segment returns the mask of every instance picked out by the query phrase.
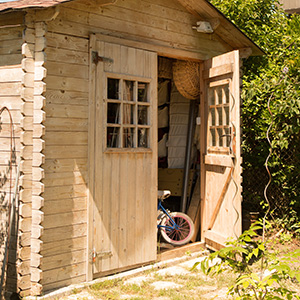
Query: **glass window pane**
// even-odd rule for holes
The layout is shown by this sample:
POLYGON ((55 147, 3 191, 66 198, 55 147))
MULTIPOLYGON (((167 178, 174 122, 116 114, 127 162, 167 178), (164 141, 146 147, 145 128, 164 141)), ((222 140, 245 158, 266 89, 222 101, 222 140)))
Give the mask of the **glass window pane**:
POLYGON ((134 124, 134 106, 130 104, 123 104, 123 124, 134 124))
POLYGON ((129 81, 125 80, 124 83, 123 100, 126 101, 133 101, 134 99, 134 81, 129 81))
POLYGON ((222 107, 218 107, 217 110, 218 117, 217 120, 217 125, 221 125, 219 126, 223 125, 223 112, 222 107))
POLYGON ((124 128, 123 131, 123 147, 126 148, 133 148, 134 146, 134 128, 124 128))
POLYGON ((138 82, 138 101, 141 102, 148 102, 148 85, 150 84, 146 83, 138 82))
POLYGON ((138 147, 147 148, 149 147, 148 142, 148 138, 149 130, 145 128, 139 128, 138 131, 138 147))
POLYGON ((225 128, 224 129, 224 134, 226 135, 226 139, 224 139, 224 145, 225 147, 229 147, 230 145, 231 140, 230 129, 231 128, 227 127, 225 128))
POLYGON ((108 78, 107 81, 107 98, 110 99, 119 99, 119 79, 108 78))
POLYGON ((209 146, 216 146, 216 135, 215 128, 210 128, 209 144, 209 146))
POLYGON ((148 123, 148 107, 146 106, 138 106, 138 124, 143 125, 147 125, 148 123))
POLYGON ((148 148, 150 143, 149 140, 150 128, 140 128, 150 124, 150 92, 150 83, 136 80, 131 80, 127 77, 119 79, 111 78, 107 78, 106 121, 106 144, 108 148, 124 148, 124 149, 140 147, 141 148, 148 148))
POLYGON ((224 87, 225 99, 225 103, 229 103, 230 101, 228 100, 230 100, 229 85, 227 85, 224 87))
POLYGON ((217 131, 218 138, 217 136, 218 144, 218 146, 222 146, 220 147, 224 146, 223 143, 223 142, 225 138, 225 136, 223 136, 223 132, 222 128, 218 128, 217 131))
POLYGON ((218 97, 217 104, 222 104, 223 93, 221 92, 223 91, 222 87, 218 87, 216 88, 217 94, 217 99, 218 97))
POLYGON ((215 92, 214 88, 210 88, 209 91, 208 99, 209 101, 209 105, 215 105, 215 92))
POLYGON ((225 125, 229 125, 229 106, 224 106, 225 115, 224 113, 224 115, 225 119, 223 124, 225 125))
POLYGON ((216 125, 215 110, 215 108, 214 108, 210 109, 209 121, 210 119, 209 125, 212 126, 216 125))
POLYGON ((112 127, 107 127, 107 147, 112 148, 119 148, 119 139, 120 128, 112 127))
POLYGON ((120 104, 116 103, 108 103, 107 106, 107 123, 114 124, 119 124, 120 106, 120 104))

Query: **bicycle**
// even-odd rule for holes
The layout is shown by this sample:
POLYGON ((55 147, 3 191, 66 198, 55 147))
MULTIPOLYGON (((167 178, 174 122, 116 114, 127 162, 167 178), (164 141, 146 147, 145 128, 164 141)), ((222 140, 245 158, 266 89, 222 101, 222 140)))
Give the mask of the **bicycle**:
POLYGON ((188 243, 192 238, 194 234, 194 226, 193 222, 189 216, 183 213, 179 212, 171 212, 163 207, 162 203, 164 199, 165 199, 171 195, 171 192, 167 190, 158 191, 158 208, 157 227, 163 239, 168 243, 175 246, 183 245, 188 243))

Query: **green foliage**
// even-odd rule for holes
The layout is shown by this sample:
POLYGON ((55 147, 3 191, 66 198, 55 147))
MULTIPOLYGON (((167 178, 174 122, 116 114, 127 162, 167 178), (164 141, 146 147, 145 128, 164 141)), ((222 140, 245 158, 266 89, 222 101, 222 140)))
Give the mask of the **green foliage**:
MULTIPOLYGON (((258 174, 260 180, 267 182, 267 176, 264 169, 264 163, 269 151, 269 145, 266 139, 266 132, 273 119, 273 125, 270 132, 273 150, 269 165, 272 175, 272 184, 269 189, 270 197, 273 202, 272 210, 278 206, 287 206, 282 210, 284 213, 294 211, 300 214, 300 182, 299 178, 300 170, 300 49, 300 15, 287 16, 278 4, 278 0, 212 0, 211 2, 265 51, 266 55, 258 57, 251 57, 244 61, 243 90, 241 97, 243 105, 242 112, 244 173, 249 174, 258 174), (284 201, 278 199, 278 189, 282 193, 281 197, 284 201), (267 106, 269 98, 272 118, 267 106)), ((256 191, 256 185, 257 175, 252 178, 245 178, 244 191, 244 201, 264 201, 263 194, 256 191)))
POLYGON ((294 223, 291 227, 292 231, 298 236, 300 236, 300 222, 296 222, 298 223, 294 223))
MULTIPOLYGON (((249 230, 244 232, 238 239, 228 242, 226 247, 209 255, 205 260, 201 262, 201 269, 207 275, 212 275, 219 274, 229 269, 237 274, 234 284, 229 287, 228 294, 234 296, 234 299, 243 300, 249 300, 253 299, 257 300, 270 299, 286 299, 291 300, 300 298, 296 293, 283 284, 288 280, 292 280, 300 282, 300 272, 291 268, 291 265, 300 258, 300 249, 286 254, 278 258, 278 253, 269 251, 266 243, 259 239, 257 232, 263 229, 262 223, 257 222, 249 230)), ((200 263, 196 263, 193 268, 195 268, 200 263)))

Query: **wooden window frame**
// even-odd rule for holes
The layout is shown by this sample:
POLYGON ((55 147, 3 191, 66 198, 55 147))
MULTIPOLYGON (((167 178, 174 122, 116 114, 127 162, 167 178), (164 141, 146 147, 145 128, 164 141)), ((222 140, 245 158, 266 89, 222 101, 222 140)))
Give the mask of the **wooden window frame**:
POLYGON ((139 76, 133 76, 106 72, 105 77, 104 94, 105 92, 104 102, 105 106, 104 113, 104 125, 105 131, 104 138, 105 152, 117 152, 115 153, 124 152, 147 152, 151 151, 152 143, 151 138, 151 114, 152 108, 151 89, 152 79, 139 76), (117 123, 107 123, 108 105, 110 103, 120 104, 120 109, 117 123), (119 80, 119 99, 108 99, 108 79, 115 79, 119 80), (109 147, 107 144, 107 134, 108 128, 118 128, 119 132, 118 141, 118 147, 109 147), (124 100, 124 82, 129 81, 134 82, 133 95, 133 100, 124 100), (143 83, 148 84, 147 100, 146 102, 138 101, 138 83, 143 83), (134 129, 133 143, 133 147, 124 147, 124 129, 130 129, 130 128, 134 129), (131 105, 133 108, 133 123, 124 123, 124 105, 131 105), (148 108, 147 119, 147 124, 139 124, 138 115, 138 111, 140 107, 144 107, 148 108), (148 131, 147 138, 147 147, 139 147, 139 130, 144 129, 148 131))
POLYGON ((210 81, 207 83, 208 97, 209 99, 210 90, 217 87, 228 86, 228 96, 229 100, 228 103, 218 103, 210 104, 208 98, 207 109, 207 116, 208 120, 207 127, 207 154, 215 154, 230 155, 230 140, 232 139, 231 116, 232 98, 230 90, 232 81, 229 79, 224 80, 220 80, 210 81), (228 144, 226 141, 226 136, 221 137, 224 139, 226 146, 219 145, 220 138, 220 134, 217 133, 219 128, 223 133, 227 130, 229 132, 224 134, 231 136, 228 144), (210 132, 212 128, 216 131, 215 137, 216 141, 216 145, 211 145, 211 136, 210 132), (215 124, 210 126, 210 119, 211 117, 210 110, 215 110, 215 124), (219 124, 220 118, 218 118, 218 114, 217 112, 219 108, 222 112, 223 116, 221 117, 223 123, 226 118, 226 123, 219 124), (224 111, 227 106, 228 112, 227 116, 225 116, 224 111))

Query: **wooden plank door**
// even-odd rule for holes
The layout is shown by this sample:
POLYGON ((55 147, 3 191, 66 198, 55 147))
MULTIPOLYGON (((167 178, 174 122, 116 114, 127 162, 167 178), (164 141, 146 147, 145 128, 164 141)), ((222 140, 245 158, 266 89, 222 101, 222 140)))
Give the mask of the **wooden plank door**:
POLYGON ((95 73, 95 129, 94 184, 93 234, 94 256, 93 272, 95 277, 100 273, 123 269, 135 265, 156 260, 156 221, 157 199, 157 60, 157 54, 152 52, 100 41, 96 41, 96 51, 99 56, 95 73))
POLYGON ((200 138, 202 158, 201 163, 201 235, 202 239, 209 247, 217 249, 224 245, 226 239, 237 236, 241 234, 241 185, 240 130, 240 97, 239 92, 240 86, 239 67, 239 51, 234 51, 213 58, 208 60, 203 63, 201 73, 201 98, 200 108, 201 112, 201 131, 200 138))

